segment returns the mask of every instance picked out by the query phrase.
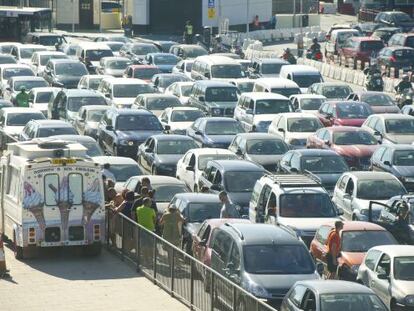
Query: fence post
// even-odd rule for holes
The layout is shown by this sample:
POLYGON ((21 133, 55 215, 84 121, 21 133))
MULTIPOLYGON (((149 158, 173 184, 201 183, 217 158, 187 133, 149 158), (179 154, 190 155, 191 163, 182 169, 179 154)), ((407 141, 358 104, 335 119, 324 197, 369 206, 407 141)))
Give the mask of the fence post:
POLYGON ((155 285, 156 283, 156 278, 157 270, 156 272, 157 263, 156 265, 157 255, 157 240, 153 235, 152 237, 154 240, 153 247, 154 245, 153 254, 154 259, 153 262, 153 281, 155 285))
POLYGON ((194 300, 194 261, 193 259, 192 261, 190 257, 190 309, 193 310, 194 300))
POLYGON ((237 287, 233 286, 232 298, 232 302, 233 310, 238 310, 235 308, 237 308, 236 304, 237 304, 236 298, 237 294, 236 288, 237 287))
POLYGON ((214 311, 214 287, 215 277, 214 273, 210 271, 211 276, 210 287, 210 310, 213 311, 214 311))
POLYGON ((110 222, 113 221, 113 214, 112 216, 109 209, 106 209, 106 216, 107 214, 106 221, 106 241, 107 247, 109 247, 110 235, 110 222))
POLYGON ((140 227, 138 226, 136 226, 136 234, 137 238, 136 245, 136 254, 137 256, 136 260, 137 266, 136 268, 137 272, 140 272, 140 251, 141 247, 140 242, 140 227))
POLYGON ((174 297, 174 290, 175 272, 175 250, 172 246, 171 257, 171 290, 171 296, 174 297))
POLYGON ((125 237, 125 233, 124 216, 123 218, 120 214, 119 217, 120 217, 122 221, 121 222, 121 231, 122 235, 121 240, 121 259, 124 260, 124 253, 125 237))

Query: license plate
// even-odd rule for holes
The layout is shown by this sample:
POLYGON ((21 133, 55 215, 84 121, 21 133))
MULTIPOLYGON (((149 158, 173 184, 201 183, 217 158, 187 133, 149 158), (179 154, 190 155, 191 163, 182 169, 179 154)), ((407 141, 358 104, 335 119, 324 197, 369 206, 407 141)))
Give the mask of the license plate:
POLYGON ((52 164, 59 165, 70 164, 74 164, 76 163, 76 159, 70 159, 60 158, 58 159, 52 159, 52 164))

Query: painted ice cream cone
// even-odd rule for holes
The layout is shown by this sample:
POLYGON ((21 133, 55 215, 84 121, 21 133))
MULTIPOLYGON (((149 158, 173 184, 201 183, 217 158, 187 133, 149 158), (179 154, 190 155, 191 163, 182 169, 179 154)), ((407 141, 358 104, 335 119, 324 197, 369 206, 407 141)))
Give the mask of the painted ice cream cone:
POLYGON ((90 222, 91 218, 96 210, 103 204, 100 183, 98 178, 96 178, 91 185, 84 194, 83 197, 83 213, 82 220, 84 225, 86 225, 90 222))
POLYGON ((41 230, 42 236, 43 236, 46 225, 43 208, 44 206, 44 202, 42 197, 39 192, 36 191, 30 183, 24 181, 24 192, 23 207, 31 212, 35 218, 41 230))

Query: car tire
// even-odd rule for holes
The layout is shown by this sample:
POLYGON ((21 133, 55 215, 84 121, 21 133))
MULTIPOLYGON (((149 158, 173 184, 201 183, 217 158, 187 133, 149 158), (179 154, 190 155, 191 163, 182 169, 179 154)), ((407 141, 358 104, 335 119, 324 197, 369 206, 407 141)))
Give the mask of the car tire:
POLYGON ((16 238, 16 234, 17 233, 13 232, 13 251, 15 259, 20 260, 24 258, 23 249, 22 247, 17 246, 16 238))
POLYGON ((390 311, 399 311, 400 309, 397 305, 396 301, 394 300, 396 299, 391 299, 390 306, 390 311))

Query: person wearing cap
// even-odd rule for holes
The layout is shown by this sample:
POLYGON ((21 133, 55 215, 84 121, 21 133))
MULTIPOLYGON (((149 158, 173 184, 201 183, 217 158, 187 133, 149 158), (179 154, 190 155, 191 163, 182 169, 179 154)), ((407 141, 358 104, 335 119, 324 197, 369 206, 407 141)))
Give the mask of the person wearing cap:
POLYGON ((335 228, 331 230, 329 234, 326 242, 327 248, 327 252, 326 256, 328 272, 328 279, 335 279, 337 275, 337 271, 338 263, 337 259, 340 255, 341 245, 341 232, 343 228, 343 221, 335 221, 335 228))
POLYGON ((29 95, 26 91, 26 89, 23 85, 20 89, 20 91, 16 96, 16 101, 17 107, 29 107, 29 95))
POLYGON ((231 203, 228 197, 228 195, 225 191, 221 191, 219 194, 219 198, 222 204, 223 204, 220 214, 220 218, 240 218, 240 216, 235 205, 231 203))
POLYGON ((405 73, 402 77, 402 79, 395 88, 395 91, 399 94, 404 93, 402 92, 408 89, 412 89, 413 88, 411 83, 409 80, 409 76, 406 74, 405 73))
POLYGON ((181 241, 181 227, 185 220, 177 208, 175 204, 170 204, 166 212, 162 216, 160 220, 160 225, 163 226, 162 235, 163 238, 175 246, 180 247, 181 241))

